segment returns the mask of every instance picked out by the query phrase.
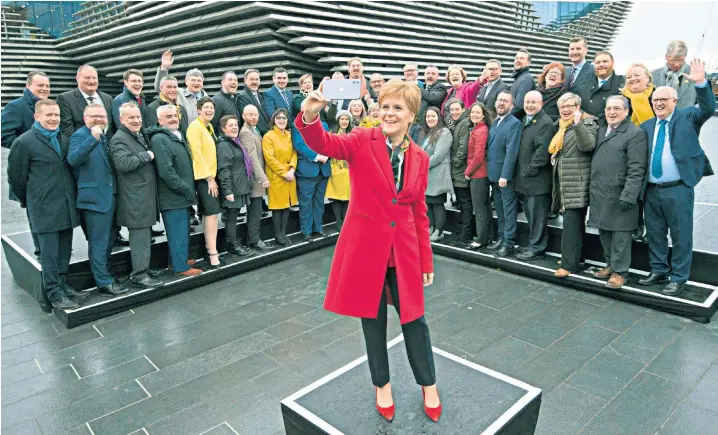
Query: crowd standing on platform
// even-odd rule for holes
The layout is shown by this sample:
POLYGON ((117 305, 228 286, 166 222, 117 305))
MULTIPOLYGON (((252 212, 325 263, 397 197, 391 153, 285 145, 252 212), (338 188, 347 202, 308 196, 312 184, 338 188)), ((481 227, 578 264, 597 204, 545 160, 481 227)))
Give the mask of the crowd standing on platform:
MULTIPOLYGON (((100 292, 118 296, 129 289, 113 277, 109 255, 114 244, 130 245, 132 264, 131 285, 143 288, 161 287, 160 272, 150 268, 152 237, 161 233, 151 228, 163 216, 173 273, 188 277, 202 274, 188 254, 190 229, 202 218, 208 264, 213 268, 221 267, 217 237, 221 213, 226 220, 228 252, 241 257, 273 247, 259 236, 260 221, 266 210, 271 210, 275 244, 288 246, 287 225, 290 208, 298 206, 304 241, 326 236, 323 225, 324 199, 330 199, 339 230, 351 203, 348 162, 320 155, 293 129, 293 121, 316 82, 308 73, 298 79, 299 92, 286 89, 293 78, 281 67, 274 69, 271 88, 261 91, 260 71, 244 70, 242 92, 235 71, 222 74, 221 90, 211 97, 203 90, 204 74, 197 67, 185 73, 184 88, 170 73, 174 55, 165 51, 153 83, 159 96, 152 102, 145 100, 143 72, 130 68, 123 74, 124 88, 115 98, 99 90, 97 70, 85 64, 76 71, 77 88, 50 100, 50 78, 40 70, 29 73, 23 97, 9 103, 2 112, 2 146, 10 149, 7 171, 11 198, 26 208, 37 256, 42 267, 46 308, 76 309, 90 293, 73 289, 66 281, 74 227, 81 226, 88 241, 91 270, 100 292), (246 233, 237 235, 236 222, 241 210, 247 211, 246 233), (128 228, 129 242, 120 236, 120 226, 128 228)), ((688 50, 683 41, 671 41, 665 53, 666 65, 652 72, 640 63, 632 64, 623 76, 614 70, 613 54, 600 50, 589 63, 587 40, 577 36, 568 43, 568 69, 558 60, 545 65, 536 80, 530 71, 531 54, 523 48, 515 54, 511 84, 503 83, 501 61, 490 59, 479 78, 471 79, 460 65, 451 65, 443 76, 436 65, 426 65, 421 81, 417 64, 404 65, 404 78, 421 89, 421 107, 410 130, 410 138, 430 156, 426 193, 431 242, 444 239, 447 200, 454 197, 461 216, 455 236, 471 250, 487 249, 502 257, 513 256, 527 262, 544 256, 548 243, 547 220, 563 214, 560 268, 554 273, 561 279, 576 273, 585 256, 582 244, 586 223, 598 228, 607 266, 594 275, 616 290, 624 284, 631 261, 631 241, 647 239, 652 273, 638 281, 639 285, 664 284, 663 294, 676 296, 683 290, 691 268, 694 188, 703 176, 714 174, 698 140, 701 125, 714 114, 716 103, 700 60, 686 61, 688 50), (517 213, 523 208, 529 227, 529 245, 515 252, 517 213), (493 240, 492 200, 498 217, 498 238, 493 240), (673 247, 669 260, 668 233, 673 247)), ((319 115, 323 129, 342 135, 379 125, 379 96, 386 82, 380 73, 365 77, 361 58, 348 59, 348 78, 361 80, 360 99, 332 101, 319 115)), ((346 78, 338 70, 331 78, 346 78)))

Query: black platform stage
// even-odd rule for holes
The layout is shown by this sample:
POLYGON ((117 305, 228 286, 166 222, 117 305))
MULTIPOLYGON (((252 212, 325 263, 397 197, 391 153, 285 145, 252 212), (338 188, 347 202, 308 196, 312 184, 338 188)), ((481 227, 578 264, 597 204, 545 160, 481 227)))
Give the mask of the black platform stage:
POLYGON ((470 362, 433 347, 438 384, 451 393, 445 395, 439 390, 443 411, 438 423, 431 422, 424 414, 421 390, 414 380, 403 343, 403 335, 388 343, 393 396, 396 407, 394 422, 388 423, 375 410, 375 399, 365 355, 304 388, 281 402, 285 430, 288 435, 303 434, 370 434, 393 433, 416 434, 533 434, 536 427, 541 400, 541 390, 498 372, 470 362))
MULTIPOLYGON (((328 237, 317 238, 310 242, 305 242, 302 234, 298 232, 298 213, 292 212, 288 225, 292 245, 285 247, 275 245, 272 250, 254 252, 251 256, 241 257, 227 254, 223 226, 218 231, 218 249, 221 253, 222 268, 214 270, 204 270, 201 275, 190 278, 181 277, 168 270, 159 279, 165 283, 162 287, 150 290, 133 288, 130 283, 125 284, 132 289, 129 293, 118 296, 110 296, 93 291, 93 295, 76 310, 53 310, 57 317, 69 328, 93 321, 162 298, 214 282, 334 244, 338 235, 333 224, 324 225, 328 237)), ((46 301, 43 296, 40 264, 32 253, 34 249, 30 232, 1 236, 4 252, 14 278, 20 285, 42 304, 46 301)), ((86 240, 78 227, 74 233, 73 252, 67 282, 77 290, 96 289, 89 265, 86 240)), ((131 270, 131 263, 129 247, 114 248, 112 256, 112 273, 124 280, 131 270)), ((166 237, 160 235, 152 245, 151 268, 164 270, 168 265, 168 251, 166 237)), ((190 235, 190 258, 199 260, 195 268, 207 269, 207 262, 202 260, 205 243, 201 225, 190 235)), ((262 218, 260 231, 262 239, 272 243, 271 217, 262 218)), ((246 224, 243 217, 238 224, 238 234, 244 234, 246 224)), ((324 221, 333 221, 333 215, 328 206, 324 221)))

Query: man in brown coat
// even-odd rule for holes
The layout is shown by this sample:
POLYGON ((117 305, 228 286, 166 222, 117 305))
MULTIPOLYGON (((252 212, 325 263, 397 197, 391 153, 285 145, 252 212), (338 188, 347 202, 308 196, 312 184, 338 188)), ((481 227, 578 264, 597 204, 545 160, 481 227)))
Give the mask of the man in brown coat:
POLYGON ((272 247, 260 239, 260 223, 262 215, 262 210, 263 198, 266 194, 266 190, 269 186, 269 182, 264 170, 265 165, 262 148, 262 136, 257 126, 259 119, 259 113, 257 107, 251 104, 244 107, 242 115, 244 122, 239 134, 239 139, 246 149, 250 157, 254 176, 252 190, 250 193, 250 204, 247 211, 247 242, 250 247, 256 250, 264 250, 269 249, 272 247))

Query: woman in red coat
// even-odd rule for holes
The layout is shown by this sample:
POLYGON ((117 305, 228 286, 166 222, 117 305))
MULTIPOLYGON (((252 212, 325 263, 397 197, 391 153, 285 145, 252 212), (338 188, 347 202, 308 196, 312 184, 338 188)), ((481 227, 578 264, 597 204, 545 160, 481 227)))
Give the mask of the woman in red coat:
POLYGON ((429 236, 429 223, 424 193, 427 189, 429 158, 409 137, 407 131, 420 110, 421 92, 416 85, 392 79, 382 89, 379 99, 381 126, 373 128, 359 128, 346 135, 337 135, 326 132, 318 121, 318 113, 329 103, 318 90, 308 95, 294 125, 316 153, 348 162, 352 196, 334 256, 324 303, 324 308, 337 314, 361 317, 372 381, 376 388, 376 406, 381 415, 390 420, 394 417, 394 407, 389 380, 386 331, 388 295, 399 314, 408 355, 417 383, 422 386, 426 414, 436 422, 442 410, 436 386, 434 363, 428 326, 424 317, 424 288, 433 282, 433 264, 429 236))

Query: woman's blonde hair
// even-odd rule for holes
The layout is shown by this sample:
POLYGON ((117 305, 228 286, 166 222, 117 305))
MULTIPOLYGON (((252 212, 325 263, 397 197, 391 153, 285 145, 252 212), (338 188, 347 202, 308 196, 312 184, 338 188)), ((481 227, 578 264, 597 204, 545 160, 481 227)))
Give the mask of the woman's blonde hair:
POLYGON ((298 79, 298 84, 300 89, 303 83, 307 78, 311 79, 313 78, 312 74, 308 73, 303 75, 298 79))
POLYGON ((632 63, 626 70, 626 79, 623 87, 618 90, 621 94, 628 86, 628 74, 633 67, 638 67, 643 69, 648 79, 647 87, 654 86, 653 77, 649 69, 642 63, 632 63))
POLYGON ((421 90, 416 84, 397 79, 391 79, 382 88, 379 98, 379 104, 381 105, 386 98, 397 98, 404 101, 408 110, 416 116, 418 116, 421 103, 421 90))

